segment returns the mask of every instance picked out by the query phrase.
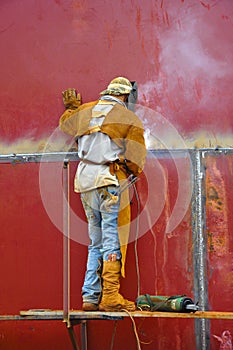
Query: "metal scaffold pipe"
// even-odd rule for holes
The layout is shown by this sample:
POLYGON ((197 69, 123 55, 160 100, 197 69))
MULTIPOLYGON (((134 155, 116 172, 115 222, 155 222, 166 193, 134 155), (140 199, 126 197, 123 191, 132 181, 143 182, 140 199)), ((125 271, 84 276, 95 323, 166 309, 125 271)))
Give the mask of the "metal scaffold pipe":
MULTIPOLYGON (((202 151, 196 151, 193 155, 194 183, 195 183, 192 204, 192 220, 193 242, 193 253, 194 275, 194 288, 195 300, 198 300, 198 303, 200 310, 208 310, 208 289, 206 281, 207 272, 206 261, 206 249, 207 243, 205 239, 205 206, 203 202, 205 198, 203 181, 204 175, 203 159, 205 153, 202 151)), ((199 319, 195 321, 196 335, 196 348, 202 350, 208 350, 210 345, 209 343, 210 323, 208 319, 199 319)))
POLYGON ((63 305, 64 321, 67 322, 67 326, 69 327, 69 322, 70 300, 70 226, 69 203, 69 160, 65 159, 63 169, 63 305))

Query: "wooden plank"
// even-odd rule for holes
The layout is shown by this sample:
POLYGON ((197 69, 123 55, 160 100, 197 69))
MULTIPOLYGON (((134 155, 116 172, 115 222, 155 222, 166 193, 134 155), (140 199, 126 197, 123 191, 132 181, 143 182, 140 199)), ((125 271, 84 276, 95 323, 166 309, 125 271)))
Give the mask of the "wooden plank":
MULTIPOLYGON (((83 320, 93 320, 120 319, 130 316, 140 318, 185 318, 220 319, 233 319, 233 312, 207 311, 198 311, 194 313, 187 313, 165 312, 158 312, 136 311, 128 313, 129 312, 102 312, 98 311, 92 312, 86 312, 78 310, 73 310, 69 312, 70 319, 83 320)), ((63 317, 63 310, 28 310, 26 311, 21 311, 20 314, 21 317, 33 317, 41 319, 51 317, 49 318, 62 319, 63 317)))
MULTIPOLYGON (((124 315, 129 316, 125 313, 121 312, 102 312, 98 311, 92 312, 86 312, 77 310, 75 311, 73 310, 69 312, 69 316, 70 320, 91 320, 89 319, 96 320, 116 320, 123 319, 124 315)), ((20 316, 23 317, 34 317, 38 319, 48 318, 49 317, 53 317, 56 319, 63 319, 64 315, 63 311, 61 310, 29 310, 25 311, 20 311, 20 316)))
POLYGON ((145 311, 139 312, 136 311, 130 314, 134 317, 153 317, 157 318, 161 317, 166 318, 199 318, 204 319, 202 318, 209 319, 233 319, 233 312, 224 312, 204 311, 198 311, 194 313, 186 313, 166 312, 147 312, 145 311))
MULTIPOLYGON (((111 320, 122 319, 130 316, 140 318, 184 318, 188 319, 192 318, 213 319, 233 319, 233 312, 200 311, 193 313, 186 313, 164 312, 155 312, 137 311, 129 313, 123 312, 102 312, 98 311, 94 312, 86 312, 78 310, 71 310, 70 313, 70 320, 111 320)), ((32 310, 20 311, 20 315, 0 315, 0 321, 7 320, 59 320, 63 320, 63 310, 43 310, 32 310)))

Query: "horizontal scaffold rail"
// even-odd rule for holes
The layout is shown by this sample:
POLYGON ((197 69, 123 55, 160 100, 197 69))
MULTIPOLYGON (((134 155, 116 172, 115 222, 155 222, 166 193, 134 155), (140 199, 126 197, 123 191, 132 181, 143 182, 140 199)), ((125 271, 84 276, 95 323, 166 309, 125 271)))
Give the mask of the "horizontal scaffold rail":
MULTIPOLYGON (((194 313, 187 313, 165 312, 157 311, 151 312, 145 311, 123 312, 105 312, 99 311, 91 312, 87 312, 76 310, 72 310, 69 314, 70 321, 71 320, 81 321, 86 320, 118 320, 122 319, 126 317, 147 318, 166 318, 207 319, 233 319, 233 312, 209 311, 198 311, 194 313)), ((20 315, 0 315, 0 321, 7 320, 63 320, 64 314, 63 310, 28 310, 26 311, 20 311, 20 315)))
MULTIPOLYGON (((4 154, 0 154, 0 164, 10 164, 8 163, 14 164, 29 163, 52 162, 63 162, 64 160, 75 161, 79 161, 78 152, 74 151, 70 152, 71 151, 65 152, 58 151, 56 152, 30 153, 18 153, 4 154)), ((172 157, 180 157, 184 156, 188 151, 191 155, 192 152, 200 152, 205 153, 209 155, 217 155, 224 154, 233 153, 233 146, 228 148, 199 148, 167 149, 148 149, 147 154, 148 158, 156 156, 156 158, 160 158, 169 157, 172 155, 172 157)))

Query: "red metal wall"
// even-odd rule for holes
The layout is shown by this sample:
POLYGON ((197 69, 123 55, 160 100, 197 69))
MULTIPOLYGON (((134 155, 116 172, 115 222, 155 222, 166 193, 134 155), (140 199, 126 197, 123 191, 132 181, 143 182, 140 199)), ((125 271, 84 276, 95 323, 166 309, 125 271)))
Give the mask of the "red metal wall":
POLYGON ((62 111, 61 91, 70 86, 76 87, 82 93, 84 101, 97 98, 99 92, 104 89, 108 81, 117 75, 125 75, 139 84, 139 102, 160 112, 187 138, 192 136, 192 143, 197 138, 196 133, 208 131, 207 141, 221 142, 221 136, 227 137, 232 133, 232 78, 233 74, 232 61, 232 20, 233 8, 231 0, 218 1, 214 0, 202 1, 182 0, 168 1, 149 1, 145 3, 139 0, 112 3, 103 0, 98 2, 73 0, 47 1, 24 1, 1 1, 1 34, 0 45, 2 54, 1 65, 1 141, 14 141, 19 138, 30 140, 34 138, 38 139, 50 134, 57 125, 58 117, 62 111))
MULTIPOLYGON (((139 83, 139 111, 148 132, 152 137, 152 147, 164 148, 232 146, 233 113, 232 94, 232 76, 233 36, 232 25, 233 5, 231 0, 131 1, 110 2, 104 0, 92 1, 66 0, 43 1, 1 1, 0 8, 1 87, 0 100, 0 154, 31 153, 45 150, 62 151, 65 144, 62 135, 56 130, 60 114, 64 111, 60 92, 68 87, 76 87, 82 94, 83 102, 98 98, 99 93, 114 76, 123 75, 139 83)), ((0 244, 1 264, 0 314, 18 314, 20 310, 35 308, 62 309, 62 235, 59 229, 50 219, 43 202, 40 179, 42 165, 34 163, 0 165, 1 200, 0 204, 1 234, 0 244)), ((147 202, 149 188, 154 205, 149 210, 148 219, 155 211, 158 217, 139 238, 138 250, 141 284, 141 293, 175 294, 184 293, 193 296, 193 272, 191 207, 185 203, 186 213, 171 233, 166 235, 166 225, 175 205, 180 188, 179 171, 186 163, 182 156, 177 162, 170 158, 148 159, 146 171, 138 185, 142 206, 147 202), (153 178, 148 185, 147 180, 153 178)), ((210 309, 232 311, 230 297, 233 291, 232 280, 232 257, 233 251, 231 233, 233 223, 230 214, 232 210, 232 157, 207 158, 206 188, 207 192, 208 276, 210 309)), ((60 322, 36 321, 0 322, 0 349, 20 350, 25 349, 72 349, 65 326, 60 322)), ((195 349, 194 320, 165 320, 136 320, 140 339, 148 344, 141 348, 154 349, 195 349)), ((73 308, 81 308, 80 292, 85 268, 86 246, 75 239, 71 246, 72 277, 71 292, 71 303, 73 308)), ((90 349, 110 349, 114 322, 96 322, 92 321, 88 329, 90 349)), ((61 176, 62 163, 48 163, 49 184, 47 193, 54 205, 54 214, 59 222, 62 215, 62 198, 57 186, 57 177, 61 176)), ((137 276, 135 266, 134 241, 129 244, 127 278, 122 281, 122 291, 130 298, 135 298, 137 291, 137 276)), ((130 320, 118 321, 114 349, 137 348, 130 320)), ((219 349, 219 343, 213 336, 228 330, 233 334, 232 321, 213 321, 211 325, 211 349, 219 349)), ((71 193, 72 208, 83 223, 84 218, 78 195, 71 193)), ((76 164, 72 163, 71 171, 71 187, 76 164)), ((136 216, 136 203, 133 199, 133 215, 136 216)), ((72 232, 79 230, 73 221, 72 232)))
MULTIPOLYGON (((223 154, 216 156, 210 156, 206 158, 206 212, 207 216, 206 227, 206 231, 208 243, 208 273, 209 295, 209 307, 213 310, 219 310, 232 311, 232 302, 231 298, 233 290, 233 239, 231 234, 233 225, 232 218, 232 185, 233 155, 232 154, 223 154)), ((229 321, 211 321, 211 332, 212 336, 221 334, 225 331, 230 331, 232 336, 233 324, 233 320, 229 321)), ((229 343, 229 337, 226 338, 222 345, 227 346, 227 340, 229 343)))

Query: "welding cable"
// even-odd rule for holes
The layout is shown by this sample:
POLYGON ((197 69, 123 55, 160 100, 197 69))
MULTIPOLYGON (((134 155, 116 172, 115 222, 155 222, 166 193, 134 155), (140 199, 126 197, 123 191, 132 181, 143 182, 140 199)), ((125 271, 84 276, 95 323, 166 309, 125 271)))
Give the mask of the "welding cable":
POLYGON ((117 193, 120 194, 128 188, 132 186, 136 182, 139 180, 137 177, 130 175, 127 179, 123 184, 120 189, 121 190, 117 193))
POLYGON ((134 332, 137 344, 137 350, 141 350, 140 340, 138 334, 135 322, 133 317, 129 311, 125 309, 122 309, 122 311, 126 312, 129 316, 132 322, 134 332))

